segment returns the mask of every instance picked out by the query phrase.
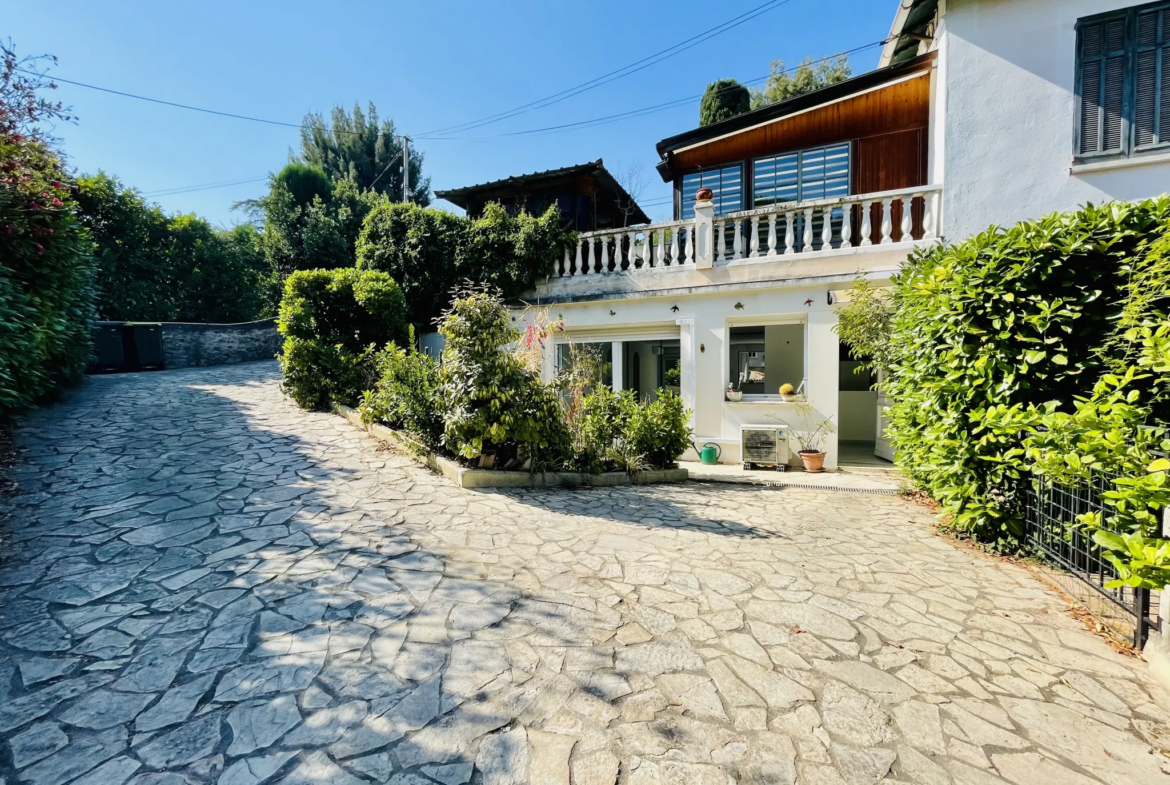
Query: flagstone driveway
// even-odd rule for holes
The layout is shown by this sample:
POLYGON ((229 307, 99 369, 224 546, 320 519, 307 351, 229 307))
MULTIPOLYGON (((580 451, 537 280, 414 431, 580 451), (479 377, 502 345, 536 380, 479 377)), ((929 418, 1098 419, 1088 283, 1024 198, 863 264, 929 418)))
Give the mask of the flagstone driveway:
POLYGON ((353 783, 527 783, 800 783, 867 785, 883 780, 929 785, 1170 783, 1170 763, 1146 741, 1166 733, 1170 696, 1151 683, 1141 662, 1115 654, 1064 614, 1061 603, 1025 570, 955 547, 934 535, 923 511, 895 497, 804 490, 691 484, 602 490, 478 493, 455 488, 330 415, 302 413, 280 396, 275 365, 265 364, 94 379, 69 401, 34 414, 21 439, 28 449, 13 473, 22 490, 6 504, 0 594, 0 783, 44 785, 353 783))

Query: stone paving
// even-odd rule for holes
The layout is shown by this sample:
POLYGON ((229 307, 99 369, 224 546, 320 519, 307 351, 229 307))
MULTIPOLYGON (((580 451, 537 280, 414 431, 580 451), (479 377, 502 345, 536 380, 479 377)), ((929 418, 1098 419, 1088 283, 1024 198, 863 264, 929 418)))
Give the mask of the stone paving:
POLYGON ((1142 662, 1115 654, 1063 613, 1062 604, 1025 570, 954 546, 933 535, 926 514, 894 496, 698 484, 589 490, 480 493, 455 488, 331 415, 302 413, 280 396, 275 366, 266 364, 94 379, 73 400, 36 413, 21 438, 29 451, 13 471, 22 491, 5 505, 7 557, 0 574, 0 784, 97 785, 442 783, 611 785, 791 783, 865 785, 882 781, 932 785, 1170 783, 1170 761, 1151 748, 1170 722, 1170 696, 1149 680, 1142 662))

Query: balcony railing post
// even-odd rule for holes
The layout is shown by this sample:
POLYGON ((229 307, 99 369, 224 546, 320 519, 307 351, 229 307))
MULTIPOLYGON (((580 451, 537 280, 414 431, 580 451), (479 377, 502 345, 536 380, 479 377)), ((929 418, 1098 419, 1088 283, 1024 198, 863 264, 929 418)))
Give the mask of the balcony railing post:
POLYGON ((785 233, 785 255, 790 255, 795 254, 795 231, 794 227, 795 215, 792 211, 785 213, 786 228, 785 233))
POLYGON ((576 250, 574 270, 575 274, 583 274, 583 268, 582 249, 583 241, 578 238, 576 250))
POLYGON ((872 221, 871 223, 872 210, 874 202, 864 200, 861 204, 861 212, 862 216, 860 232, 860 246, 868 246, 872 245, 872 221))
POLYGON ((656 234, 655 254, 657 266, 664 266, 666 250, 665 245, 665 229, 659 229, 656 234))
POLYGON ((832 216, 834 208, 829 206, 823 207, 823 213, 822 217, 823 221, 821 236, 821 246, 820 250, 830 250, 832 247, 832 216))
POLYGON ((750 256, 755 258, 760 256, 759 220, 759 216, 752 216, 751 221, 751 232, 750 237, 751 241, 750 250, 750 256))
POLYGON ((679 265, 680 245, 679 234, 683 227, 675 227, 671 231, 672 235, 671 239, 670 258, 667 263, 671 265, 679 265))
POLYGON ((886 198, 882 200, 883 210, 883 214, 881 226, 881 244, 888 244, 893 242, 892 237, 892 205, 894 200, 891 198, 886 198))
POLYGON ((560 277, 569 275, 570 267, 570 255, 568 247, 564 248, 563 264, 559 265, 554 264, 554 277, 560 277))
POLYGON ((724 231, 726 222, 719 220, 716 235, 715 261, 719 262, 724 260, 725 254, 725 240, 724 231))
POLYGON ((812 244, 814 235, 813 228, 813 208, 805 208, 803 214, 804 222, 801 252, 806 253, 813 250, 812 244))
POLYGON ((601 245, 600 258, 600 274, 605 274, 609 272, 609 245, 607 236, 599 238, 601 245))
POLYGON ((768 215, 768 229, 767 242, 768 256, 775 256, 777 252, 776 216, 775 212, 768 215))
POLYGON ((587 243, 588 243, 587 252, 587 258, 585 267, 582 272, 582 274, 589 274, 593 271, 594 263, 594 248, 595 238, 589 236, 587 243))
POLYGON ((902 206, 901 235, 900 242, 907 242, 913 240, 913 200, 917 194, 903 197, 902 206))
MULTIPOLYGON (((709 269, 713 266, 716 256, 715 206, 711 198, 702 198, 696 201, 694 220, 692 226, 694 242, 691 244, 690 257, 699 269, 709 269)), ((701 191, 702 196, 707 196, 709 192, 701 191)))
POLYGON ((936 238, 937 234, 936 226, 937 216, 937 202, 939 194, 936 190, 925 197, 923 227, 923 240, 932 240, 936 238))
POLYGON ((628 242, 627 263, 627 270, 634 270, 636 267, 637 252, 636 241, 636 233, 632 230, 627 233, 628 242))
POLYGON ((737 219, 732 219, 731 224, 733 235, 733 259, 739 259, 743 258, 743 249, 741 225, 741 221, 737 219))
POLYGON ((852 247, 851 239, 852 229, 852 204, 847 203, 843 205, 843 210, 840 247, 844 249, 852 247))

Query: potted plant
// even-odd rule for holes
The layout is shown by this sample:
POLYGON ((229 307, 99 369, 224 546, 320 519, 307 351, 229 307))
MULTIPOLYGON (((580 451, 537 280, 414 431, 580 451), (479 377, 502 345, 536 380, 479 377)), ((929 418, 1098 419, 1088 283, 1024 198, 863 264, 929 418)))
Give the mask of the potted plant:
POLYGON ((796 401, 796 392, 794 387, 788 383, 784 383, 779 389, 780 399, 786 402, 792 402, 796 401))
POLYGON ((800 447, 799 453, 806 471, 810 473, 822 472, 825 454, 821 448, 827 436, 836 431, 830 418, 818 419, 815 410, 806 400, 797 403, 795 409, 801 425, 793 431, 800 447))
POLYGON ((742 400, 743 394, 740 390, 735 387, 734 383, 729 383, 726 392, 726 399, 731 402, 738 402, 742 400))

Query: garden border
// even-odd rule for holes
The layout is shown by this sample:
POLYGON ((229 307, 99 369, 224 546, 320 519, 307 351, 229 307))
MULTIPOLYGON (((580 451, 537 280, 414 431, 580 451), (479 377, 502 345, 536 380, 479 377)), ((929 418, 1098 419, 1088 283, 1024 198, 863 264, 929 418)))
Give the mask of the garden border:
POLYGON ((485 470, 465 467, 450 459, 437 455, 403 434, 379 424, 365 424, 357 410, 344 405, 337 405, 334 410, 352 424, 367 431, 374 438, 402 449, 420 453, 427 466, 461 487, 470 489, 518 487, 527 488, 550 487, 610 487, 619 485, 685 482, 689 480, 689 471, 684 468, 644 471, 631 474, 624 472, 609 472, 596 475, 577 472, 530 473, 523 471, 485 470))

